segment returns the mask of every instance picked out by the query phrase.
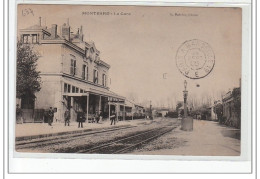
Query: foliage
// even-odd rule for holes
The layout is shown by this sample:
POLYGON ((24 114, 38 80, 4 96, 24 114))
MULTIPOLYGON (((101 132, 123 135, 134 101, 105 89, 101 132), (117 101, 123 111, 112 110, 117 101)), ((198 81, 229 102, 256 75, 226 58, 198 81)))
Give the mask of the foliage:
POLYGON ((16 91, 16 95, 19 99, 20 98, 24 96, 32 96, 41 89, 41 79, 39 74, 40 72, 36 70, 37 64, 38 56, 33 50, 32 46, 29 44, 23 44, 19 41, 17 44, 17 64, 16 91))
POLYGON ((234 88, 232 93, 234 105, 234 107, 235 113, 238 114, 236 115, 240 117, 241 113, 241 93, 240 88, 234 88))
POLYGON ((191 111, 190 112, 190 116, 194 117, 198 114, 199 114, 198 110, 193 110, 191 111))
POLYGON ((179 111, 177 110, 183 106, 183 103, 179 102, 178 102, 176 106, 176 111, 179 111))
POLYGON ((175 118, 179 117, 178 116, 178 112, 174 111, 173 113, 173 111, 169 111, 166 115, 166 117, 175 118))
POLYGON ((215 105, 213 110, 215 111, 213 112, 217 114, 217 117, 220 123, 223 123, 223 105, 220 103, 219 103, 215 105))

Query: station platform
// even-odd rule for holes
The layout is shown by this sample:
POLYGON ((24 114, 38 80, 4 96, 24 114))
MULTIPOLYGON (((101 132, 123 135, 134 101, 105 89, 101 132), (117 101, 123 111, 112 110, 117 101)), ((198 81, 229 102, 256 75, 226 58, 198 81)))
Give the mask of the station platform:
POLYGON ((98 123, 83 123, 83 128, 78 128, 78 123, 76 122, 72 122, 71 121, 70 126, 65 126, 65 124, 61 122, 56 122, 52 123, 52 126, 49 126, 48 123, 30 123, 16 124, 15 129, 15 134, 16 140, 25 140, 30 138, 31 137, 36 138, 47 137, 55 135, 62 135, 68 133, 76 133, 76 132, 96 130, 100 129, 117 127, 122 126, 135 126, 144 123, 150 123, 151 121, 152 120, 144 119, 135 119, 137 120, 132 120, 118 121, 115 126, 110 124, 112 123, 108 120, 105 120, 98 123))

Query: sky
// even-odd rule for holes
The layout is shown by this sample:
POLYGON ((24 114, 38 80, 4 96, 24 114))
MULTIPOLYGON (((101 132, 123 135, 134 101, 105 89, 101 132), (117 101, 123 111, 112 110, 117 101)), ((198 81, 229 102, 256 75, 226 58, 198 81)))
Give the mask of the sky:
POLYGON ((81 24, 83 26, 84 40, 88 41, 90 40, 94 41, 97 48, 101 53, 101 59, 111 65, 109 75, 111 79, 110 90, 127 97, 134 96, 137 102, 151 101, 154 106, 162 106, 167 107, 169 100, 175 105, 176 101, 183 101, 184 80, 187 80, 187 89, 189 92, 189 96, 200 98, 207 96, 211 96, 215 100, 220 98, 220 94, 239 86, 239 80, 241 77, 241 57, 242 31, 241 24, 242 12, 240 8, 201 8, 179 7, 113 6, 40 5, 18 5, 17 29, 29 27, 38 23, 38 17, 42 17, 44 23, 49 27, 53 24, 57 24, 58 28, 69 19, 70 25, 75 33, 81 24), (176 65, 176 53, 180 47, 186 40, 198 39, 209 44, 215 55, 215 65, 210 74, 203 78, 194 80, 187 78, 181 74, 176 65), (89 12, 106 12, 110 15, 90 15, 89 12), (162 76, 166 73, 165 77, 162 76))

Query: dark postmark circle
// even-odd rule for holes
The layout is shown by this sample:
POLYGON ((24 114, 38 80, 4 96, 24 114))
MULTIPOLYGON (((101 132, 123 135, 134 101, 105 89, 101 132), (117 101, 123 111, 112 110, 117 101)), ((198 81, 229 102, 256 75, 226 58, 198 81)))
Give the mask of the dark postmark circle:
POLYGON ((194 39, 192 40, 186 41, 181 45, 177 51, 176 58, 176 63, 177 67, 182 74, 187 77, 193 79, 199 79, 204 77, 208 75, 212 70, 215 64, 215 56, 213 51, 209 44, 200 40, 194 39))

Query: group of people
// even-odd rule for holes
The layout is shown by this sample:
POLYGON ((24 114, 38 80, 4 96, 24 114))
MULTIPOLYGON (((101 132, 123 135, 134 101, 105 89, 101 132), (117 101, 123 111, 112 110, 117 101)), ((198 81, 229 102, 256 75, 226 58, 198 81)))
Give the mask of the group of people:
MULTIPOLYGON (((84 112, 77 112, 77 116, 78 128, 83 128, 83 121, 84 123, 86 121, 86 117, 84 112)), ((96 110, 95 114, 91 120, 92 123, 98 123, 103 119, 103 115, 102 111, 99 112, 96 110)), ((64 114, 65 126, 69 126, 71 115, 70 117, 70 113, 69 109, 67 109, 64 114)), ((110 117, 111 123, 112 126, 113 122, 115 126, 116 122, 116 114, 113 110, 110 117)))
POLYGON ((91 120, 92 123, 99 123, 100 120, 101 122, 103 118, 103 114, 101 110, 100 111, 99 113, 97 109, 94 115, 91 120))
MULTIPOLYGON (((55 112, 53 108, 51 107, 50 106, 49 110, 44 113, 45 122, 46 121, 47 121, 49 126, 52 126, 54 115, 55 112)), ((77 116, 78 128, 83 128, 83 122, 87 121, 86 120, 85 113, 83 112, 77 112, 77 116)), ((91 118, 92 123, 99 123, 100 120, 101 122, 103 118, 103 114, 102 111, 99 112, 96 110, 95 114, 92 119, 91 118)), ((69 126, 70 125, 70 121, 71 117, 70 110, 67 108, 64 114, 64 118, 65 126, 69 126)), ((17 105, 16 108, 16 115, 17 121, 21 118, 22 120, 22 111, 19 107, 19 105, 17 105)), ((110 116, 111 124, 111 125, 116 124, 116 115, 115 111, 112 111, 110 116)))

